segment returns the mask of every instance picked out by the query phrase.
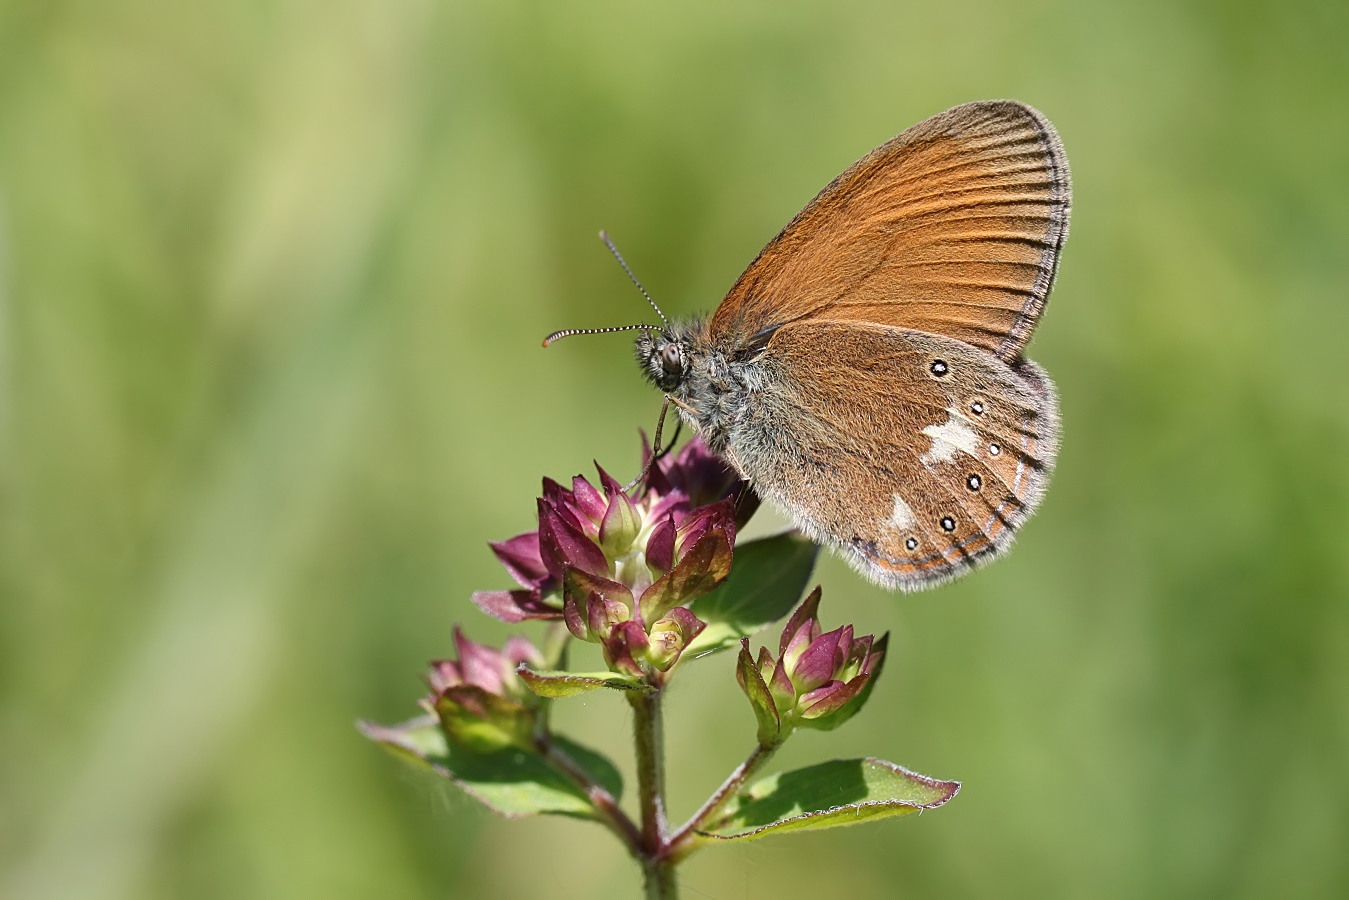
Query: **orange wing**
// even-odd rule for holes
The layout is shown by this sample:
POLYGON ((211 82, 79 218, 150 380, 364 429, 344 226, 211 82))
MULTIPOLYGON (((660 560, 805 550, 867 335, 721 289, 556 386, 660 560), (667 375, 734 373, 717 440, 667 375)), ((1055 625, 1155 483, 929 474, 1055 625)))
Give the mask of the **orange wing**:
POLYGON ((1015 101, 984 101, 959 106, 919 123, 864 157, 828 185, 754 260, 715 312, 709 327, 713 342, 727 347, 747 342, 765 330, 801 319, 882 324, 952 337, 1012 362, 1019 358, 1046 303, 1068 227, 1071 186, 1066 158, 1054 127, 1036 110, 1015 101))

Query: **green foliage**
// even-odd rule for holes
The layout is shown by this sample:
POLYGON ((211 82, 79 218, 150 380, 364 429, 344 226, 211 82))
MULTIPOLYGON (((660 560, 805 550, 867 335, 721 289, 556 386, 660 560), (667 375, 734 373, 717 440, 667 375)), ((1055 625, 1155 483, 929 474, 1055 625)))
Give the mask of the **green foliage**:
POLYGON ((562 671, 535 672, 524 668, 520 674, 528 686, 539 696, 547 698, 562 698, 606 688, 623 691, 646 691, 650 688, 639 677, 608 671, 601 671, 581 673, 562 671))
POLYGON ((860 823, 939 807, 954 797, 961 787, 958 783, 927 778, 882 760, 868 759, 834 760, 794 771, 774 774, 750 786, 728 809, 725 815, 704 833, 708 836, 725 839, 753 839, 795 831, 816 830, 860 823))
MULTIPOLYGON (((450 779, 456 786, 494 812, 509 818, 546 814, 593 818, 593 808, 583 791, 537 756, 519 749, 506 749, 480 754, 446 742, 443 733, 431 718, 419 718, 397 726, 385 727, 362 722, 362 731, 401 757, 426 767, 440 776, 450 779)), ((557 740, 569 757, 582 767, 590 777, 617 798, 622 796, 622 778, 613 764, 602 755, 564 738, 557 740)))

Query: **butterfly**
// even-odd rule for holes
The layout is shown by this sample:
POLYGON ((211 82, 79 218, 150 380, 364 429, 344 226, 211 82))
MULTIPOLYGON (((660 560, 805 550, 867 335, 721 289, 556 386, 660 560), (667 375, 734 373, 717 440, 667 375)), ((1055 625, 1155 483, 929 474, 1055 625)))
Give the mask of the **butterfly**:
POLYGON ((1055 387, 1043 369, 1023 356, 1052 288, 1068 228, 1071 190, 1067 159, 1055 129, 1041 113, 1020 102, 1004 100, 963 104, 921 122, 874 150, 834 179, 759 253, 710 317, 641 328, 635 352, 643 372, 711 448, 812 539, 839 552, 857 571, 886 588, 915 591, 960 574, 1003 553, 1043 496, 1060 442, 1055 387))

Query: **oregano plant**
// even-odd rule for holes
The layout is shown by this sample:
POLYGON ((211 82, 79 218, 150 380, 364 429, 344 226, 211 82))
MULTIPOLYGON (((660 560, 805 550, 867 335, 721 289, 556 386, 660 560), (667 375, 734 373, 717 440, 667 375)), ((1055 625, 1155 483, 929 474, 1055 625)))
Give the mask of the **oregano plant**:
POLYGON ((820 587, 803 599, 819 548, 792 532, 736 544, 736 534, 759 505, 752 491, 695 438, 677 454, 654 461, 635 489, 626 489, 600 468, 597 486, 577 475, 568 489, 547 478, 537 502, 538 529, 490 546, 519 587, 475 593, 480 610, 508 623, 547 622, 540 647, 517 635, 497 649, 476 643, 454 629, 454 657, 430 664, 422 715, 396 725, 359 724, 364 735, 451 782, 491 811, 507 817, 552 814, 591 820, 610 830, 641 868, 648 898, 677 897, 676 866, 693 852, 717 843, 862 823, 942 806, 959 791, 959 783, 933 779, 877 758, 835 759, 792 771, 763 774, 774 753, 800 728, 833 730, 863 709, 886 660, 887 637, 857 636, 850 624, 826 632, 819 619, 820 587), (724 681, 748 699, 745 734, 749 753, 685 823, 671 824, 666 813, 663 700, 672 680, 689 664, 714 664, 720 651, 739 649, 735 665, 724 681), (553 729, 550 707, 578 695, 606 691, 632 706, 636 800, 627 806, 617 766, 600 752, 553 729), (573 671, 566 665, 572 640, 598 644, 606 667, 600 671, 573 671), (776 645, 751 650, 750 635, 785 617, 776 645))

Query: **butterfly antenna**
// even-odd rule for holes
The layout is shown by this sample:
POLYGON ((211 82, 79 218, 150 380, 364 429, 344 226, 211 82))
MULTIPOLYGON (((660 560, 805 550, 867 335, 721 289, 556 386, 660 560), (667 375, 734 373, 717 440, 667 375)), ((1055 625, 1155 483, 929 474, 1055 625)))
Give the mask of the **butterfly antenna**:
POLYGON ((556 331, 543 339, 542 346, 546 348, 552 343, 566 337, 582 334, 601 334, 644 329, 651 329, 650 325, 639 323, 634 325, 599 328, 583 329, 568 329, 556 331))
MULTIPOLYGON (((602 334, 645 329, 653 327, 643 323, 633 325, 585 329, 566 329, 557 331, 547 336, 541 344, 546 348, 552 343, 566 337, 583 334, 602 334)), ((649 293, 637 278, 605 231, 601 230, 599 236, 617 260, 621 266, 664 323, 668 326, 669 321, 649 293)))
POLYGON ((668 326, 670 322, 649 293, 637 278, 605 231, 601 230, 598 236, 610 251, 635 285, 647 300, 664 323, 668 326))

